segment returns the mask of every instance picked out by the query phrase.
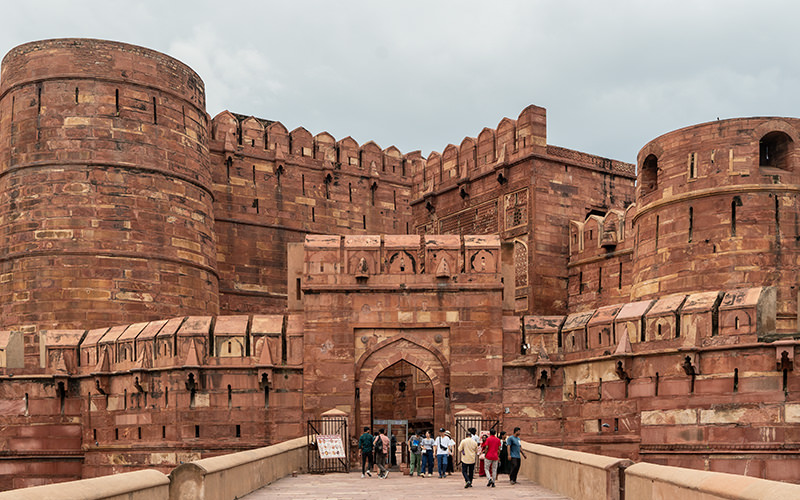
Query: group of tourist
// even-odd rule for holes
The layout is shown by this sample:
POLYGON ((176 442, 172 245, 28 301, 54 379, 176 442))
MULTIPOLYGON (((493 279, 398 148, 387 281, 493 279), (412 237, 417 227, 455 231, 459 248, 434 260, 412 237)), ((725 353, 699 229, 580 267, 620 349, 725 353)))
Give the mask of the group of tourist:
MULTIPOLYGON (((434 439, 428 430, 423 436, 412 430, 407 440, 410 474, 413 478, 415 472, 420 477, 433 476, 434 460, 439 478, 444 478, 452 471, 454 452, 459 454, 466 488, 472 487, 476 464, 483 460, 485 473, 488 479, 487 487, 495 487, 498 471, 505 465, 506 459, 510 470, 502 472, 508 472, 511 485, 516 484, 517 477, 521 464, 521 458, 525 457, 519 437, 520 427, 515 427, 512 435, 504 439, 505 431, 498 437, 495 429, 491 429, 488 434, 478 435, 476 428, 468 428, 468 434, 457 446, 449 431, 443 428, 439 428, 439 435, 434 439)), ((388 464, 391 441, 382 428, 374 437, 369 431, 369 427, 364 427, 364 432, 359 439, 359 448, 361 452, 362 478, 372 475, 373 461, 379 467, 379 478, 388 477, 388 464)))

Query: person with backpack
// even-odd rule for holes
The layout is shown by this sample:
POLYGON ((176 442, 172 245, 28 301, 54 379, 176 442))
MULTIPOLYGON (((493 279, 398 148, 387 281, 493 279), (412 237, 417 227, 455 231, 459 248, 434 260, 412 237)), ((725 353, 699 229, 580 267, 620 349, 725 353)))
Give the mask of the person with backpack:
POLYGON ((373 437, 369 432, 369 427, 363 427, 364 433, 360 436, 358 445, 361 453, 362 473, 361 477, 363 478, 366 476, 372 477, 371 470, 373 466, 373 437))
POLYGON ((410 438, 408 439, 409 459, 409 465, 410 475, 412 478, 416 469, 418 477, 422 475, 421 467, 422 463, 422 438, 412 429, 410 438))
POLYGON ((379 470, 379 478, 384 479, 388 476, 388 472, 387 462, 390 445, 390 439, 385 434, 385 429, 380 429, 378 434, 373 441, 373 445, 376 451, 376 460, 379 470))
POLYGON ((448 458, 452 453, 452 449, 455 443, 449 436, 447 436, 444 428, 440 428, 439 432, 440 434, 435 441, 435 446, 437 462, 437 470, 439 474, 439 478, 445 478, 448 460, 448 458))
POLYGON ((432 439, 430 431, 426 431, 425 436, 422 440, 422 477, 432 476, 434 460, 434 451, 435 441, 432 439))

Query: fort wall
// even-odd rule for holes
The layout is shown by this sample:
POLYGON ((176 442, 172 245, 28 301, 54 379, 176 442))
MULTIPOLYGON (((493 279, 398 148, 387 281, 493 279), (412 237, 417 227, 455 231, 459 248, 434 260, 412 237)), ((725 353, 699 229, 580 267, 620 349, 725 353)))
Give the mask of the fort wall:
POLYGON ((459 147, 448 145, 442 153, 431 153, 420 170, 415 170, 412 205, 415 231, 420 234, 500 234, 502 241, 514 244, 515 288, 516 312, 522 314, 534 311, 544 314, 563 314, 570 308, 568 286, 571 272, 567 268, 565 257, 569 242, 569 225, 571 220, 582 220, 589 214, 605 214, 613 210, 622 211, 634 201, 634 166, 620 162, 546 144, 546 113, 543 107, 528 106, 515 121, 505 117, 495 129, 484 128, 477 137, 464 139, 459 147))
POLYGON ((546 111, 536 106, 428 157, 283 126, 280 122, 224 112, 211 120, 206 113, 202 80, 184 64, 147 49, 114 42, 66 39, 30 43, 11 50, 0 69, 0 312, 0 381, 2 489, 151 467, 166 472, 177 464, 299 436, 321 408, 337 408, 353 416, 353 430, 371 422, 374 407, 385 411, 389 393, 403 361, 416 369, 411 389, 418 409, 438 426, 452 424, 454 413, 468 408, 546 444, 660 463, 797 481, 799 396, 794 364, 796 338, 797 119, 753 118, 720 121, 671 132, 645 145, 635 166, 546 144, 546 111))
POLYGON ((126 44, 94 40, 63 39, 29 43, 13 50, 3 59, 0 94, 0 245, 5 250, 0 267, 0 298, 5 327, 30 332, 56 328, 91 328, 103 325, 149 320, 181 314, 216 313, 218 307, 212 183, 207 148, 207 122, 203 82, 190 68, 163 54, 126 44))
POLYGON ((394 146, 383 150, 373 142, 359 145, 350 137, 337 141, 326 132, 313 136, 302 127, 290 132, 280 123, 223 112, 212 120, 211 161, 213 168, 216 219, 215 228, 218 238, 218 267, 220 274, 220 298, 222 310, 226 312, 284 312, 288 294, 297 290, 287 290, 287 245, 292 242, 301 243, 306 234, 359 234, 382 233, 402 234, 409 232, 411 173, 418 154, 402 155, 394 146))
POLYGON ((800 223, 796 223, 800 188, 796 147, 800 120, 784 118, 742 118, 707 123, 674 131, 653 140, 640 151, 638 160, 639 174, 637 209, 634 219, 636 239, 631 296, 633 300, 653 298, 664 294, 710 290, 720 283, 735 287, 777 285, 779 299, 778 331, 796 331, 798 269, 796 260, 800 238, 800 223))

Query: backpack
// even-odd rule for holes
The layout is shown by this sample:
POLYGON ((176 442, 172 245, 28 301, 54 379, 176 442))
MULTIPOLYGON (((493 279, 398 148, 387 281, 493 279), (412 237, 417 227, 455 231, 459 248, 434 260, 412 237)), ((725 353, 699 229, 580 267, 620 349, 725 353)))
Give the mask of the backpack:
POLYGON ((419 453, 420 449, 420 445, 419 440, 416 436, 411 442, 410 451, 415 454, 419 453))

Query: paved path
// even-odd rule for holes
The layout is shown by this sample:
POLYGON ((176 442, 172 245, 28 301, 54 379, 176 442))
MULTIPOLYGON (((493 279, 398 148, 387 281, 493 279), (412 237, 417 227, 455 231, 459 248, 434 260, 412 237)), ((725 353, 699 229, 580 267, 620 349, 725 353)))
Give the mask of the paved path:
POLYGON ((308 500, 312 499, 345 500, 406 500, 415 498, 434 499, 472 499, 511 500, 528 499, 551 500, 569 500, 569 498, 552 492, 523 478, 515 485, 510 485, 506 475, 500 477, 495 488, 487 488, 485 478, 475 478, 473 487, 465 490, 462 476, 454 474, 444 479, 433 477, 425 478, 405 476, 398 472, 391 472, 386 480, 378 479, 374 473, 372 478, 361 479, 359 472, 346 473, 336 473, 321 475, 301 475, 281 479, 244 497, 243 500, 308 500))

